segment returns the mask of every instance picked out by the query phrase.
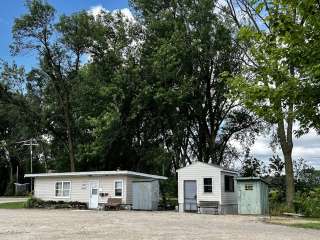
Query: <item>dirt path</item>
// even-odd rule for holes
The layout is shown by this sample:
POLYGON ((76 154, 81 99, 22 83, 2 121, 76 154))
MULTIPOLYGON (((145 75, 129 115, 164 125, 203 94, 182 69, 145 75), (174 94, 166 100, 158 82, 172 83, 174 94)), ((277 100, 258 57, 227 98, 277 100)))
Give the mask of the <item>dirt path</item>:
POLYGON ((312 240, 320 240, 320 231, 294 228, 263 223, 257 217, 237 216, 220 216, 176 213, 172 212, 146 212, 124 211, 117 212, 64 210, 29 210, 25 209, 13 210, 8 210, 0 209, 0 239, 13 240, 13 239, 26 240, 42 239, 40 240, 85 239, 125 239, 129 240, 134 239, 156 240, 161 239, 166 240, 177 239, 182 240, 186 239, 243 240, 301 240, 305 239, 312 240))

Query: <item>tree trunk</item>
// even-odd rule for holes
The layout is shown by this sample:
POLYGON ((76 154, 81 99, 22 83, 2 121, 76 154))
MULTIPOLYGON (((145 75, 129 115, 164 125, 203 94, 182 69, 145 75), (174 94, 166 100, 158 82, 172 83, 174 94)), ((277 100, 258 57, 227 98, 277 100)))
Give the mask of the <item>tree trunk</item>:
POLYGON ((72 130, 71 123, 70 114, 70 110, 67 102, 65 105, 64 118, 65 118, 67 135, 69 157, 70 163, 70 170, 71 172, 75 172, 75 156, 74 147, 72 130))
POLYGON ((293 170, 292 154, 290 153, 293 151, 288 152, 284 151, 283 152, 285 163, 286 182, 286 199, 287 205, 290 210, 293 210, 293 203, 295 191, 294 181, 293 170))
MULTIPOLYGON (((284 121, 283 120, 278 123, 278 135, 282 151, 284 158, 285 163, 286 183, 286 199, 287 205, 290 210, 293 210, 293 202, 295 190, 294 181, 293 169, 292 154, 293 145, 292 140, 292 133, 293 121, 291 117, 290 116, 291 112, 289 109, 289 116, 287 120, 287 134, 285 131, 284 121)), ((291 105, 289 108, 292 109, 291 105)))

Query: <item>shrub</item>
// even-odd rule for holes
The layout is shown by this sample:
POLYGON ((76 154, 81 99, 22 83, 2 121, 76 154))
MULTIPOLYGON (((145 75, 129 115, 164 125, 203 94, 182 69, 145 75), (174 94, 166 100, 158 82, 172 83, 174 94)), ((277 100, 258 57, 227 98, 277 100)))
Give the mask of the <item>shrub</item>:
POLYGON ((31 197, 29 198, 28 199, 25 204, 25 208, 41 208, 43 204, 44 201, 41 200, 37 198, 31 197))
POLYGON ((276 216, 280 216, 281 215, 285 212, 291 212, 289 208, 287 206, 283 199, 283 195, 282 191, 276 190, 274 190, 269 193, 269 202, 270 206, 269 207, 270 211, 270 215, 276 216))
POLYGON ((275 216, 280 216, 284 213, 286 212, 290 212, 292 211, 288 208, 286 203, 282 202, 270 202, 270 215, 275 216))
POLYGON ((29 198, 25 204, 25 207, 28 208, 35 208, 60 209, 64 208, 83 209, 87 209, 87 204, 85 203, 75 201, 71 202, 57 201, 51 201, 53 200, 48 201, 44 201, 37 198, 32 197, 30 198, 29 198))
POLYGON ((295 207, 296 211, 303 214, 308 217, 320 217, 320 188, 316 188, 312 190, 311 191, 302 193, 298 193, 295 199, 295 207))

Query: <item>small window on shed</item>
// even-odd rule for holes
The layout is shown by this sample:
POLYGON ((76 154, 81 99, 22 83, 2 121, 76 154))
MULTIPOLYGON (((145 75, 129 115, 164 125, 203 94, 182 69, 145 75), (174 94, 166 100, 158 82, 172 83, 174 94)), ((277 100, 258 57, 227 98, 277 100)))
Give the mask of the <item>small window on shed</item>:
POLYGON ((251 184, 245 184, 245 190, 252 191, 253 189, 253 185, 251 184))
POLYGON ((234 176, 225 175, 224 180, 225 178, 225 192, 234 192, 234 176))
POLYGON ((204 192, 207 193, 212 193, 212 178, 204 178, 203 180, 204 192))

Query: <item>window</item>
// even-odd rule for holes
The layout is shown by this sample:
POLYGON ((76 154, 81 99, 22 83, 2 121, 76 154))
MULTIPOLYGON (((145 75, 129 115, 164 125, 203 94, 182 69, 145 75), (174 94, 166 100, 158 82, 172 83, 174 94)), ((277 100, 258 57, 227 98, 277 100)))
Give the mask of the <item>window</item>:
POLYGON ((212 193, 212 178, 204 178, 203 180, 204 192, 207 193, 212 193))
POLYGON ((225 175, 225 192, 234 192, 234 178, 233 176, 225 175))
POLYGON ((98 193, 98 189, 96 189, 92 188, 91 195, 97 195, 98 193))
POLYGON ((58 197, 70 197, 71 183, 70 181, 58 181, 60 182, 56 182, 55 187, 55 196, 58 197))
POLYGON ((253 189, 253 185, 251 184, 245 184, 245 190, 252 191, 253 189))
POLYGON ((116 197, 120 197, 122 196, 123 186, 123 182, 122 180, 118 180, 116 181, 115 182, 115 195, 116 197))

